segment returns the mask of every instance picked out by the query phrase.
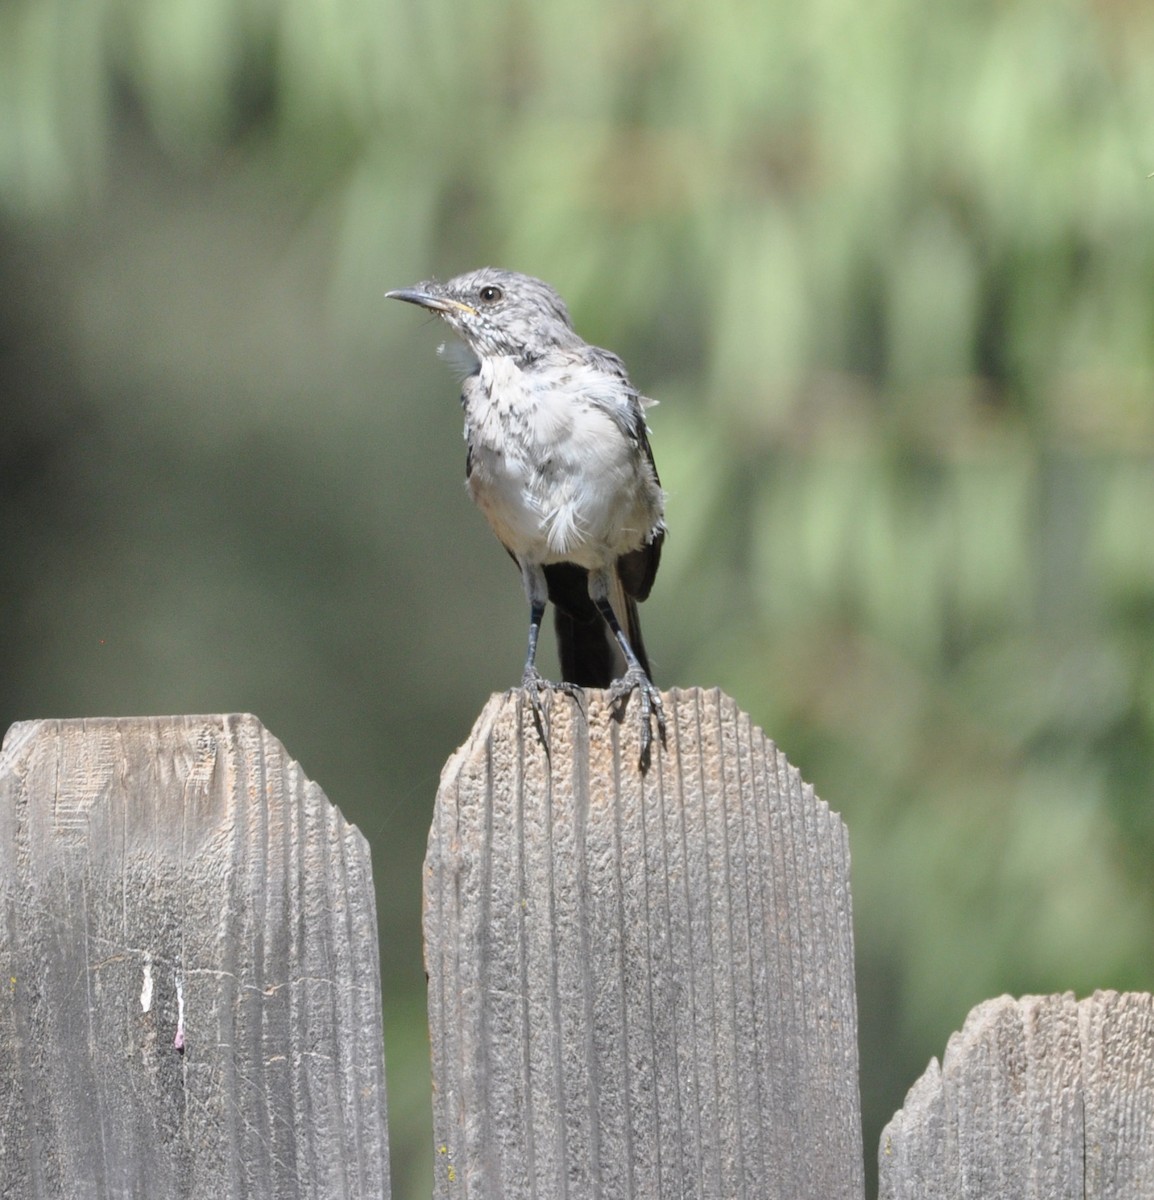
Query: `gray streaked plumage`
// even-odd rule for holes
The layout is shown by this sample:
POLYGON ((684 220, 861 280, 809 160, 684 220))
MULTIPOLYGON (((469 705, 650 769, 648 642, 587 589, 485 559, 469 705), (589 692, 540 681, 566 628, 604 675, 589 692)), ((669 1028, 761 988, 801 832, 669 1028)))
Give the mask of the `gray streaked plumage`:
POLYGON ((487 267, 441 283, 432 281, 386 294, 436 312, 468 349, 468 372, 463 382, 468 490, 521 570, 531 614, 528 654, 522 680, 539 713, 543 681, 535 666, 537 634, 547 598, 554 603, 563 685, 610 687, 621 700, 637 689, 641 693, 644 763, 648 758, 651 713, 665 733, 660 696, 652 683, 638 619, 636 603, 648 597, 658 566, 664 534, 663 495, 648 441, 644 410, 648 402, 632 386, 619 356, 584 342, 574 330, 564 302, 551 286, 531 276, 487 267), (613 646, 618 647, 625 672, 615 681, 619 662, 613 646))

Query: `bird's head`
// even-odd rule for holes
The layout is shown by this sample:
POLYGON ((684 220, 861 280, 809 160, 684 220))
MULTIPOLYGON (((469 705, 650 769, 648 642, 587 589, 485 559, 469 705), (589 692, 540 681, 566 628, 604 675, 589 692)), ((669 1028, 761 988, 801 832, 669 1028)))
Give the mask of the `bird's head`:
POLYGON ((390 291, 385 296, 419 305, 438 315, 478 358, 507 354, 522 360, 531 360, 551 348, 579 343, 564 302, 554 289, 539 279, 511 271, 487 267, 455 277, 447 282, 429 281, 407 288, 390 291))

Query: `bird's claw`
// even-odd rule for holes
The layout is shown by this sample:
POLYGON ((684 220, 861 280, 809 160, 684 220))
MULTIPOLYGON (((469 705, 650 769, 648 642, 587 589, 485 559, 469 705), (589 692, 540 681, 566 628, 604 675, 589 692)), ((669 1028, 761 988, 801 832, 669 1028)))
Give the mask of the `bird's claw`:
POLYGON ((636 691, 640 693, 640 745, 639 766, 642 771, 648 770, 653 739, 652 721, 655 717, 659 737, 663 747, 666 740, 666 727, 664 709, 660 692, 640 667, 632 667, 620 678, 612 683, 609 690, 611 704, 622 713, 632 693, 636 691))
POLYGON ((543 744, 548 748, 548 731, 549 711, 553 693, 560 692, 579 699, 583 690, 577 685, 566 682, 555 682, 545 679, 535 666, 526 666, 522 678, 521 687, 532 709, 535 726, 543 744))

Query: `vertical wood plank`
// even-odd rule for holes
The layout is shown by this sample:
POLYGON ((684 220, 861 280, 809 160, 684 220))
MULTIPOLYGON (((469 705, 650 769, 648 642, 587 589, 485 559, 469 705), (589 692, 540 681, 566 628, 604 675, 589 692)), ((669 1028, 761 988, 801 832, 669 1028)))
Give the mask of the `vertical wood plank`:
POLYGON ((990 999, 971 1011, 961 1032, 951 1037, 940 1068, 935 1060, 883 1133, 880 1149, 880 1196, 885 1200, 921 1200, 938 1196, 977 1200, 995 1196, 1066 1200, 1121 1200, 1154 1194, 1154 996, 1103 991, 1077 1003, 1072 994, 990 999))
POLYGON ((1101 990, 1079 1004, 1081 1067, 1084 1092, 1086 1197, 1090 1200, 1111 1200, 1115 1197, 1154 1197, 1154 996, 1148 993, 1120 993, 1101 990))
POLYGON ((388 1193, 384 1071, 375 911, 368 847, 268 732, 250 715, 29 722, 12 727, 0 753, 0 1027, 0 1195, 23 1197, 379 1197, 388 1193))
POLYGON ((636 721, 614 719, 601 692, 586 693, 587 709, 565 696, 553 698, 546 751, 519 692, 494 697, 442 775, 425 867, 425 928, 433 1057, 437 1197, 691 1197, 837 1200, 862 1197, 862 1172, 848 855, 845 828, 731 700, 714 690, 668 693, 669 736, 646 775, 639 772, 636 721))

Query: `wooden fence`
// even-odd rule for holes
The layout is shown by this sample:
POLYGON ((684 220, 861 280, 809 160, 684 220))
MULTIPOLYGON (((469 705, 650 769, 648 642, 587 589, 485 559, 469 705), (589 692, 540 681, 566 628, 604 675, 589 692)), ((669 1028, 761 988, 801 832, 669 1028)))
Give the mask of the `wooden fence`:
MULTIPOLYGON (((845 828, 749 719, 718 691, 668 693, 669 738, 644 777, 637 772, 636 726, 613 720, 600 693, 553 701, 546 752, 518 693, 494 697, 441 777, 424 871, 437 1197, 861 1200, 863 1193, 848 845, 845 828)), ((378 955, 369 848, 253 716, 34 721, 10 729, 0 759, 0 1197, 381 1197, 390 1194, 378 955)), ((879 1146, 881 1197, 1099 1197, 1120 1200, 1154 1196, 1154 1002, 1149 995, 1100 993, 1078 1004, 1071 995, 992 1000, 978 1007, 910 1092, 879 1146)))

